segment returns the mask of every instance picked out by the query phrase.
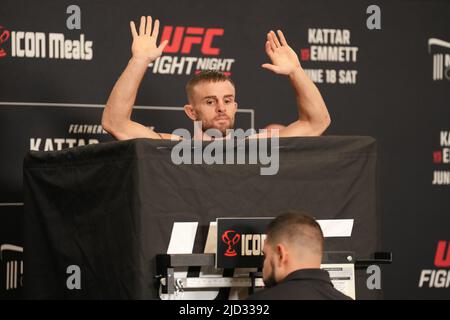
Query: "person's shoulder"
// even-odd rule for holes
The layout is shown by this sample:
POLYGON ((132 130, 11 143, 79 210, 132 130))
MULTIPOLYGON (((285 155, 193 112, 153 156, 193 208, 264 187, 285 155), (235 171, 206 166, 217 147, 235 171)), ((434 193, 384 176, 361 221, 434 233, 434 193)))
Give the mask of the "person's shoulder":
POLYGON ((294 280, 282 281, 273 287, 260 290, 256 292, 247 299, 251 300, 352 300, 352 299, 333 287, 331 282, 327 283, 316 280, 294 280))
POLYGON ((352 298, 346 295, 340 291, 333 287, 334 294, 333 295, 334 300, 353 300, 352 298))
POLYGON ((248 297, 247 300, 273 300, 274 298, 272 294, 273 288, 265 288, 257 291, 248 297))
POLYGON ((261 289, 253 294, 247 299, 252 300, 283 300, 292 299, 292 297, 290 297, 289 290, 285 290, 290 288, 285 284, 287 283, 280 283, 275 286, 268 288, 261 289))

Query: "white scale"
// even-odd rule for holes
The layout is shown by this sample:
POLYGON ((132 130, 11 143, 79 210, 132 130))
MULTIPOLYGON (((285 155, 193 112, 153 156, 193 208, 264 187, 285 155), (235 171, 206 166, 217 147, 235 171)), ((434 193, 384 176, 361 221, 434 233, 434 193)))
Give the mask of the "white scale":
MULTIPOLYGON (((189 277, 185 278, 177 278, 175 281, 175 285, 179 290, 186 289, 218 288, 237 287, 248 288, 252 287, 252 279, 248 277, 244 278, 234 277, 189 277)), ((254 287, 264 287, 263 278, 255 278, 254 287)), ((162 277, 161 283, 164 287, 166 284, 166 279, 162 277)))

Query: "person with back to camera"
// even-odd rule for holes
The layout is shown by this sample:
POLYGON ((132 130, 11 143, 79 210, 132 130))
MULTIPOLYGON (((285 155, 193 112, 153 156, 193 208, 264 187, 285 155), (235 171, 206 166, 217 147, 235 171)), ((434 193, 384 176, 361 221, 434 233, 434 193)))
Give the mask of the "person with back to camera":
POLYGON ((263 251, 265 258, 263 268, 263 278, 266 288, 256 292, 247 299, 251 300, 350 300, 352 299, 334 288, 327 271, 320 269, 323 252, 324 240, 323 234, 319 224, 312 217, 300 212, 290 211, 279 216, 270 223, 267 229, 267 235, 264 245, 263 251))

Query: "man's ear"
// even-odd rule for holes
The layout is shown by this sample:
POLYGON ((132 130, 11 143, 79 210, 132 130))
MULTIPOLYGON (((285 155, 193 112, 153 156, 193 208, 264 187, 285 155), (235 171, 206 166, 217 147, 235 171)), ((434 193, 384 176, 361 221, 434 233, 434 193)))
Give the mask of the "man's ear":
POLYGON ((191 120, 196 121, 197 119, 197 115, 195 110, 193 106, 189 104, 187 104, 184 106, 184 110, 186 114, 191 120))
POLYGON ((285 265, 288 259, 288 253, 286 247, 282 244, 281 243, 276 246, 276 251, 277 263, 280 267, 285 265))

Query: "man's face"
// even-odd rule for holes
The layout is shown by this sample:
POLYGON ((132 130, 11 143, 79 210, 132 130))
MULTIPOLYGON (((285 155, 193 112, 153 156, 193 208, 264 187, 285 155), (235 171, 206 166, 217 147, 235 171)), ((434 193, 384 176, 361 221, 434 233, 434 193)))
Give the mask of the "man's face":
POLYGON ((235 101, 235 87, 228 81, 222 81, 220 82, 202 82, 196 85, 193 89, 192 103, 193 111, 195 115, 193 120, 202 122, 202 127, 203 131, 213 128, 217 129, 225 135, 227 129, 231 129, 234 127, 235 115, 237 108, 237 104, 235 101))
POLYGON ((265 241, 263 251, 264 255, 263 274, 263 280, 266 287, 271 287, 277 284, 275 270, 276 272, 276 266, 275 253, 270 243, 268 243, 266 239, 265 241))

